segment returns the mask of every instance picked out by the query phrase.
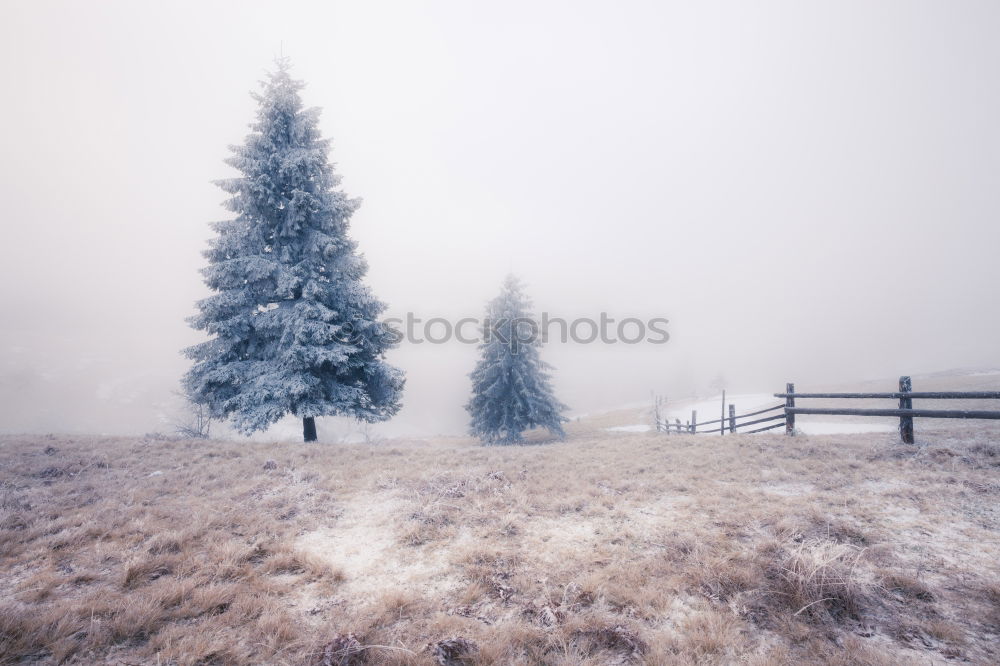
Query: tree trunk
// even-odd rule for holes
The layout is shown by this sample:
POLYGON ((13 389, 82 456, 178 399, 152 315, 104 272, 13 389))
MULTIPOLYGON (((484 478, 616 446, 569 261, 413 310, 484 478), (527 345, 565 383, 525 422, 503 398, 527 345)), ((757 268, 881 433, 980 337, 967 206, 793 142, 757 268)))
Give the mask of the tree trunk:
POLYGON ((314 417, 303 417, 303 434, 304 442, 313 442, 317 440, 317 432, 314 417))

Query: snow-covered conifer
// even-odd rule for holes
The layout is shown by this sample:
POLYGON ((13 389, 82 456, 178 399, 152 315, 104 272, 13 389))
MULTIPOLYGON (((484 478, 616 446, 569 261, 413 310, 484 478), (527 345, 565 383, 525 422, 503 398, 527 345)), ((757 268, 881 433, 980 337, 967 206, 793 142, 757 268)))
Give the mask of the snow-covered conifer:
POLYGON ((404 379, 402 372, 386 363, 383 354, 397 342, 397 334, 377 319, 385 307, 362 282, 368 267, 348 235, 350 217, 360 204, 339 189, 340 178, 328 158, 329 142, 321 137, 317 126, 319 109, 304 109, 299 93, 304 84, 290 78, 287 60, 279 60, 277 69, 262 83, 256 119, 243 145, 235 146, 226 162, 240 172, 239 177, 217 182, 230 196, 226 204, 236 217, 213 225, 217 233, 205 255, 210 264, 203 271, 206 283, 215 293, 198 303, 199 313, 190 320, 193 327, 208 332, 210 339, 185 351, 196 362, 183 381, 187 392, 199 403, 208 405, 214 417, 233 418, 236 427, 245 434, 265 428, 289 413, 303 419, 304 440, 316 440, 315 416, 344 415, 370 422, 388 419, 398 411, 404 379))
POLYGON ((471 433, 489 444, 507 444, 521 442, 523 430, 541 426, 561 437, 565 435, 561 424, 567 420, 561 413, 567 408, 554 397, 550 384, 548 371, 551 367, 539 358, 540 331, 529 310, 531 305, 516 277, 511 275, 505 280, 500 295, 488 303, 484 331, 484 339, 479 348, 481 355, 476 367, 470 375, 473 385, 473 396, 466 408, 471 416, 471 433))

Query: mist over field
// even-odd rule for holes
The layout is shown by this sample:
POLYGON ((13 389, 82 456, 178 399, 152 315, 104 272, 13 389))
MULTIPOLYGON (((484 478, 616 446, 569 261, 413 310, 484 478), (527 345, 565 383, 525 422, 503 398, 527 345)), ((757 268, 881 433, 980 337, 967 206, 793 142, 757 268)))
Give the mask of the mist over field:
POLYGON ((0 665, 318 666, 1000 665, 1000 85, 1000 3, 984 0, 547 1, 458 2, 34 0, 0 6, 0 552, 0 665))
MULTIPOLYGON (((348 195, 364 198, 349 230, 371 265, 366 281, 389 306, 388 316, 479 317, 509 270, 521 275, 538 311, 562 317, 668 318, 671 340, 665 345, 550 344, 543 349, 557 392, 575 414, 647 400, 650 390, 673 397, 702 391, 721 372, 731 390, 774 392, 791 379, 806 385, 999 364, 1000 312, 997 307, 1000 188, 999 8, 992 2, 816 3, 536 3, 238 3, 8 3, 0 23, 0 65, 8 91, 0 108, 0 190, 6 251, 0 269, 0 428, 6 431, 140 433, 163 429, 188 362, 179 350, 204 339, 184 322, 207 292, 199 275, 212 221, 229 217, 213 180, 234 176, 222 160, 247 135, 255 104, 248 94, 280 55, 290 56, 307 105, 322 107, 320 123, 348 195)), ((441 345, 404 343, 388 355, 408 376, 402 413, 379 429, 388 434, 461 433, 476 349, 454 342, 441 345)))

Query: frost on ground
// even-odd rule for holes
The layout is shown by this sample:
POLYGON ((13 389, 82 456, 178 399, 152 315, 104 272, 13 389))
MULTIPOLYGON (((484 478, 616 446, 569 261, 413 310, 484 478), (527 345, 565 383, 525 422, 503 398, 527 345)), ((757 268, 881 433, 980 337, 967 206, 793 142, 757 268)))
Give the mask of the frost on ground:
POLYGON ((633 425, 615 426, 605 428, 605 430, 613 432, 625 432, 636 433, 647 432, 653 429, 651 425, 645 424, 631 424, 633 425))
MULTIPOLYGON (((400 548, 397 526, 400 516, 406 513, 408 504, 395 498, 376 493, 360 493, 347 502, 340 516, 332 526, 305 533, 294 541, 296 549, 313 554, 344 574, 343 595, 361 597, 389 589, 420 589, 425 592, 440 591, 456 587, 460 582, 451 575, 452 569, 445 552, 435 549, 414 550, 400 548)), ((457 537, 456 544, 463 540, 457 537)))
POLYGON ((483 448, 468 440, 396 441, 376 446, 279 444, 88 438, 7 437, 0 439, 0 583, 7 592, 0 604, 0 662, 319 664, 343 657, 371 664, 457 663, 590 664, 625 663, 998 663, 1000 639, 1000 430, 992 425, 918 429, 919 446, 901 446, 893 435, 673 437, 655 433, 609 432, 607 415, 572 424, 566 442, 538 446, 483 448))

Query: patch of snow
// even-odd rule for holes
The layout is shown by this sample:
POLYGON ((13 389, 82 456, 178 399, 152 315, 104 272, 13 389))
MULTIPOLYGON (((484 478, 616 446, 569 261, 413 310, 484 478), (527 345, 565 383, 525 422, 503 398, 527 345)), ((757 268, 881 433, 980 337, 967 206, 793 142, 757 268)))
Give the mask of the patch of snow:
POLYGON ((796 430, 804 434, 811 435, 872 433, 885 432, 893 432, 897 430, 897 426, 874 422, 869 423, 825 421, 803 421, 800 416, 796 421, 796 430))
MULTIPOLYGON (((672 421, 679 418, 683 424, 690 419, 691 410, 698 410, 698 421, 709 421, 718 419, 722 413, 722 396, 720 394, 710 398, 695 400, 689 400, 673 403, 668 399, 666 404, 667 418, 672 421)), ((758 393, 754 394, 727 394, 726 399, 725 414, 728 419, 728 405, 735 405, 737 415, 760 410, 764 408, 783 404, 783 399, 777 398, 768 393, 758 393)))
POLYGON ((647 432, 652 430, 652 426, 647 424, 635 424, 633 425, 617 426, 604 428, 608 431, 623 432, 647 432))

